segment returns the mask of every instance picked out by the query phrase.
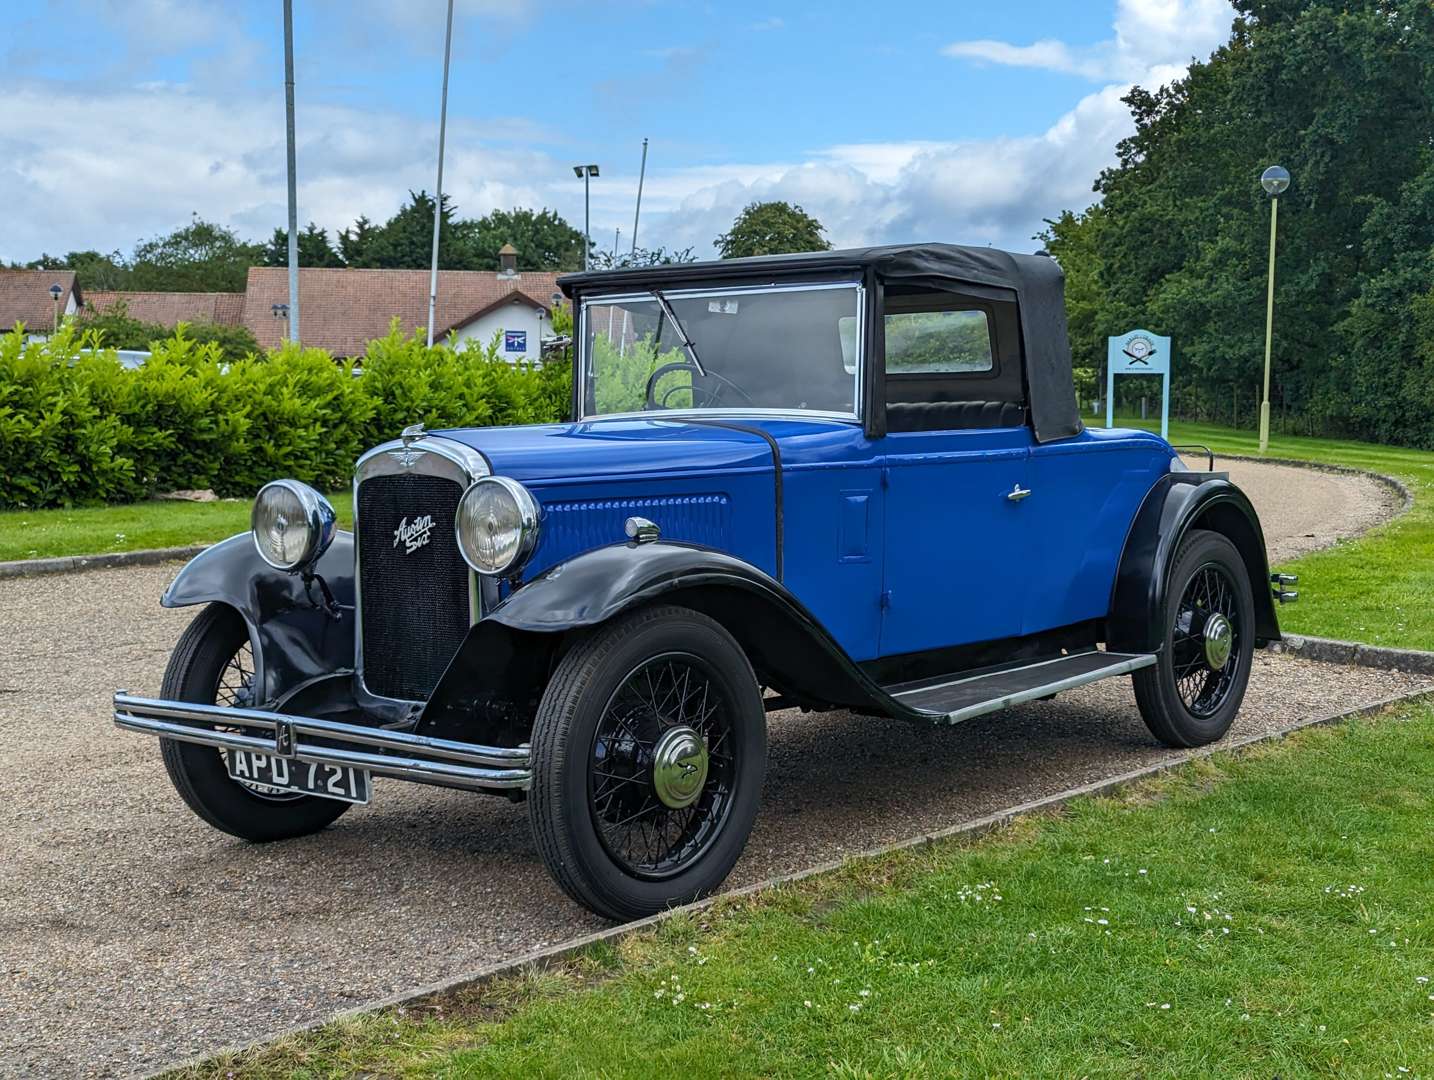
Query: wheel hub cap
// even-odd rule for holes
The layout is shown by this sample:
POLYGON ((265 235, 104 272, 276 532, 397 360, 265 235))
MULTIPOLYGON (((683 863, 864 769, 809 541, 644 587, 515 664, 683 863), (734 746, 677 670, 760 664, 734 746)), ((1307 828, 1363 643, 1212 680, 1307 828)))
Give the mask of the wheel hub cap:
POLYGON ((687 726, 679 726, 666 731, 659 740, 654 751, 653 782, 657 797, 666 807, 680 809, 691 805, 700 794, 708 774, 708 757, 706 745, 696 730, 687 726))
POLYGON ((1216 612, 1209 615, 1204 625, 1203 633, 1205 657, 1210 669, 1217 671, 1223 670, 1231 655, 1233 643, 1233 628, 1228 618, 1223 614, 1216 612))

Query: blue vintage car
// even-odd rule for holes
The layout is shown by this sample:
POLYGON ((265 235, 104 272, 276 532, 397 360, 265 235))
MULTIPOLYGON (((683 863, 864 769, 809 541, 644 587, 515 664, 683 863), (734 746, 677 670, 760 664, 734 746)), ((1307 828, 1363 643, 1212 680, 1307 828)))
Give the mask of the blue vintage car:
POLYGON ((1269 573, 1260 524, 1247 498, 1220 473, 1189 471, 1166 441, 1138 430, 1084 430, 1075 403, 1059 266, 1049 258, 946 245, 916 245, 579 274, 562 279, 576 314, 573 420, 567 424, 426 432, 418 423, 355 463, 355 533, 335 532, 333 510, 321 494, 295 480, 275 480, 256 496, 252 532, 215 545, 182 570, 161 603, 203 608, 177 644, 158 699, 117 693, 115 722, 160 737, 164 763, 179 794, 208 824, 254 842, 313 833, 368 797, 374 775, 526 798, 536 845, 555 878, 576 901, 614 918, 638 917, 715 890, 741 854, 757 811, 766 758, 766 713, 782 708, 843 709, 919 723, 951 723, 1108 677, 1132 674, 1140 710, 1156 739, 1175 747, 1208 743, 1226 733, 1243 699, 1255 645, 1279 638, 1274 603, 1295 595, 1269 573))

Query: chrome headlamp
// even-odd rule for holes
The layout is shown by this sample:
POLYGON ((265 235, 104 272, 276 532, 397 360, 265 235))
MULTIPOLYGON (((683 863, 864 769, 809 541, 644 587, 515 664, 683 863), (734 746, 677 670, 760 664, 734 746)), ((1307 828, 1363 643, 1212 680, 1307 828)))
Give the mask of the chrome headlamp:
POLYGON ((308 485, 291 479, 271 481, 259 490, 251 514, 251 532, 258 555, 270 566, 288 572, 295 572, 306 568, 324 553, 334 538, 336 517, 334 509, 324 496, 308 485))
POLYGON ((455 526, 458 545, 463 558, 477 572, 487 575, 501 575, 517 571, 532 553, 538 538, 538 505, 526 488, 511 478, 500 476, 486 476, 470 485, 461 498, 456 511, 455 526))

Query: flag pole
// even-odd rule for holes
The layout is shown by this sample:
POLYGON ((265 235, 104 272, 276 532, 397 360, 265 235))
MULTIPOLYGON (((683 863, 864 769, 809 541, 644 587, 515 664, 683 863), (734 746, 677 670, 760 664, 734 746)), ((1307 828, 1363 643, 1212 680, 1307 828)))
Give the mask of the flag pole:
POLYGON ((295 101, 292 0, 284 0, 283 9, 284 25, 287 158, 288 239, 287 252, 289 296, 288 315, 289 340, 295 343, 299 341, 299 297, 296 166, 295 101))
POLYGON ((635 256, 637 248, 638 232, 638 226, 645 174, 645 169, 648 147, 648 139, 644 137, 642 147, 642 153, 639 182, 634 220, 634 226, 632 236, 632 252, 635 256))
POLYGON ((438 157, 431 265, 430 290, 427 324, 427 344, 431 349, 434 339, 434 330, 443 190, 443 170, 446 134, 446 113, 448 93, 454 1, 448 0, 441 99, 438 157))

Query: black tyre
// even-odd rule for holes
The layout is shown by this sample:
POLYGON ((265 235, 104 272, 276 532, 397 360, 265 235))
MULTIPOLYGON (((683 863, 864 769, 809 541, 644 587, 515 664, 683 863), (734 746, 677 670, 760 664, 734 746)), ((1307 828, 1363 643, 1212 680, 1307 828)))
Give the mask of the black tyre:
POLYGON ((754 674, 741 648, 717 622, 689 609, 667 606, 646 609, 605 626, 574 647, 559 663, 539 705, 532 736, 533 778, 528 804, 536 845, 552 875, 572 898, 603 916, 634 919, 705 896, 722 884, 744 847, 757 811, 766 762, 765 712, 754 674))
POLYGON ((1141 716, 1157 739, 1172 747, 1192 747, 1216 741, 1228 731, 1243 700, 1250 673, 1254 643, 1254 608, 1251 584, 1245 564, 1235 546, 1221 534, 1193 529, 1183 542, 1174 563, 1164 612, 1158 613, 1165 628, 1164 646, 1156 664, 1133 673, 1135 693, 1141 716))
MULTIPOLYGON (((163 763, 176 790, 193 812, 213 827, 246 840, 260 842, 291 838, 321 830, 346 811, 349 803, 268 789, 230 778, 222 751, 212 747, 164 739, 160 740, 163 763)), ((221 604, 210 604, 190 623, 173 651, 163 680, 162 695, 165 699, 253 708, 253 659, 245 623, 233 609, 221 604)))

